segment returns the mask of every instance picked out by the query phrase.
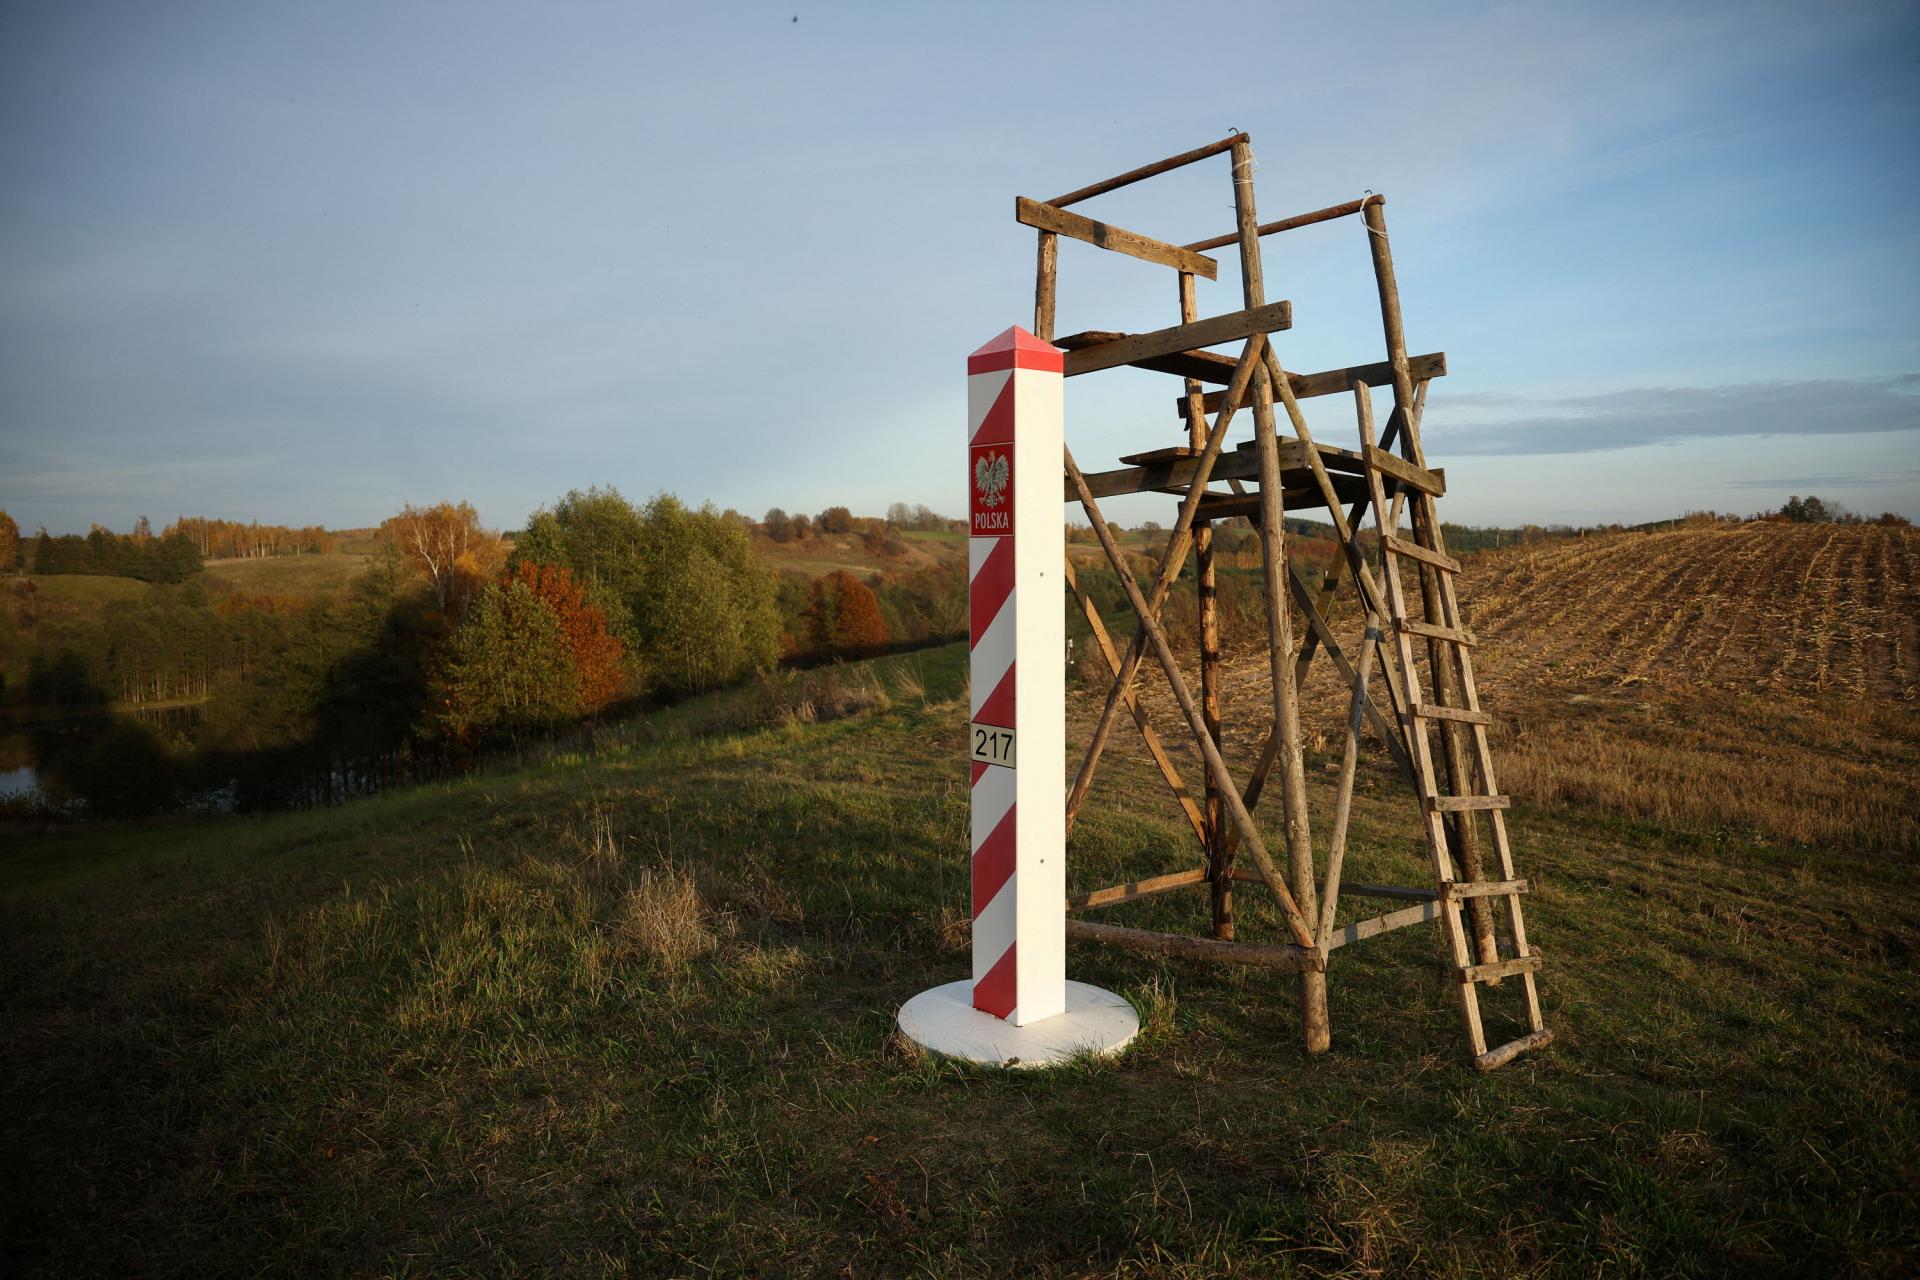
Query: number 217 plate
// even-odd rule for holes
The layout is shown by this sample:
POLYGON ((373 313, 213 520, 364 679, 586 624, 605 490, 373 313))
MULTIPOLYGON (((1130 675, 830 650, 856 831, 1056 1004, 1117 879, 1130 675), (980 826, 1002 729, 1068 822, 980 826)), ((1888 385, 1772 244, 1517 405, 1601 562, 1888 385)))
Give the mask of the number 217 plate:
POLYGON ((1001 726, 988 725, 974 722, 970 724, 971 756, 975 761, 1012 768, 1015 764, 1015 734, 1013 729, 1001 726))

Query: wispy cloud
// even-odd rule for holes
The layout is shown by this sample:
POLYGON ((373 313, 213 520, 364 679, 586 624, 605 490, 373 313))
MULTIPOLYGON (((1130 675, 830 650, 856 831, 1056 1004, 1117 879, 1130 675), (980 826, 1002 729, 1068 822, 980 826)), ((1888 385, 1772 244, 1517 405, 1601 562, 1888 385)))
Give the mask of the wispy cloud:
POLYGON ((1920 374, 1869 379, 1747 383, 1712 387, 1647 387, 1600 394, 1539 398, 1493 393, 1454 396, 1435 406, 1426 426, 1437 447, 1453 454, 1556 454, 1589 452, 1704 438, 1743 436, 1803 436, 1920 430, 1920 374))

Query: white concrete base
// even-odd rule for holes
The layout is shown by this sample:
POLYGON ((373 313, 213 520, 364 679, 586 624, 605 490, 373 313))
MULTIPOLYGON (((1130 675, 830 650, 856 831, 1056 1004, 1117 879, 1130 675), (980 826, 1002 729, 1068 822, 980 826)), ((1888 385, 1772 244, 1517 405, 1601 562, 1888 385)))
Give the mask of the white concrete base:
POLYGON ((1127 1001, 1107 990, 1067 980, 1065 1012, 1022 1027, 972 1008, 972 981, 962 980, 931 989, 907 1001, 896 1018, 903 1036, 930 1053, 971 1061, 983 1065, 1025 1069, 1059 1064, 1084 1051, 1105 1057, 1116 1054, 1139 1033, 1139 1016, 1127 1001))

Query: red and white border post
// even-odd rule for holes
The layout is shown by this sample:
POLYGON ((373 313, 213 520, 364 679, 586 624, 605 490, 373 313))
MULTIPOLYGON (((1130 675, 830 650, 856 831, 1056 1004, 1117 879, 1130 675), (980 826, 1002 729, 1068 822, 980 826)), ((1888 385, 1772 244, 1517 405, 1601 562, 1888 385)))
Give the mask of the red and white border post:
POLYGON ((1059 1014, 1065 1008, 1064 869, 1064 517, 1057 483, 1063 444, 1063 352, 1014 327, 974 353, 968 361, 969 448, 968 453, 969 522, 971 847, 973 1006, 1020 1027, 1059 1014))
POLYGON ((1064 518, 1060 480, 1063 451, 1063 352, 1014 326, 973 353, 968 359, 968 442, 966 475, 969 494, 970 711, 972 979, 927 991, 902 1008, 899 1023, 908 1037, 937 1052, 1003 1065, 1042 1065, 1082 1050, 1113 1051, 1137 1031, 1137 1016, 1118 996, 1065 979, 1065 681, 1064 518))

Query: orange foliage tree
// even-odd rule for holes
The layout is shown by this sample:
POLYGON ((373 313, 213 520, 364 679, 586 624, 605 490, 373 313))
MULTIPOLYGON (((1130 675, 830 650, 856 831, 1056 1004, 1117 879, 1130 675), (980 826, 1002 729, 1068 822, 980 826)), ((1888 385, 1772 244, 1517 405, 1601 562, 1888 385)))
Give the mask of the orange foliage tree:
POLYGON ((462 610, 476 589, 492 577, 505 559, 505 548, 497 535, 481 527, 476 509, 469 503, 441 503, 419 509, 410 504, 381 524, 379 533, 428 577, 436 602, 443 611, 462 610))
POLYGON ((845 570, 837 570, 813 582, 806 617, 809 643, 813 651, 851 656, 870 656, 884 652, 892 641, 873 590, 845 570))
POLYGON ((625 678, 622 663, 625 648, 619 638, 609 631, 604 610, 588 601, 584 587, 566 567, 522 561, 502 578, 503 585, 522 583, 553 610, 560 624, 578 681, 581 710, 586 713, 596 712, 616 699, 624 689, 625 678))

